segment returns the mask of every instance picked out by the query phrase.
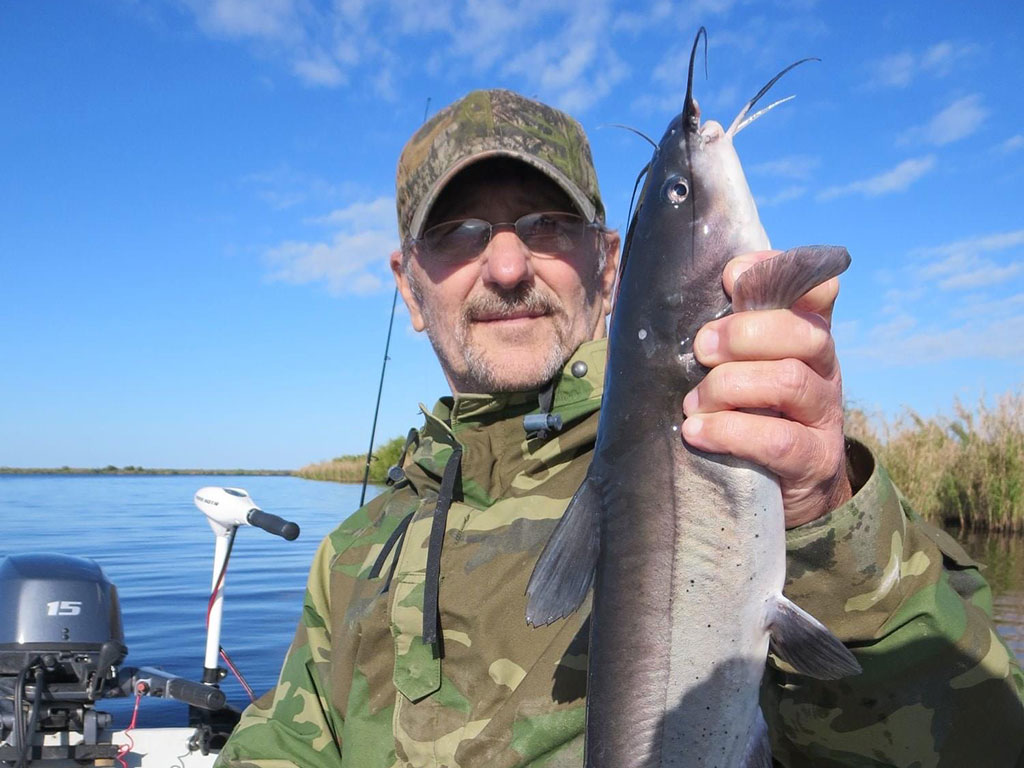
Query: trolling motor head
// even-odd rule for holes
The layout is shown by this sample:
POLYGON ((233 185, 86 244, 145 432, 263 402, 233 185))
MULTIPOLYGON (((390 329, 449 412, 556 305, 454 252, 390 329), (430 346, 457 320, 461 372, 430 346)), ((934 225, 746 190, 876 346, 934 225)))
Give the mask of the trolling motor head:
POLYGON ((264 512, 256 505, 244 489, 217 487, 203 487, 196 492, 194 499, 195 504, 206 517, 215 535, 226 536, 233 529, 243 525, 253 525, 290 541, 298 537, 300 530, 296 523, 284 520, 278 516, 264 512))

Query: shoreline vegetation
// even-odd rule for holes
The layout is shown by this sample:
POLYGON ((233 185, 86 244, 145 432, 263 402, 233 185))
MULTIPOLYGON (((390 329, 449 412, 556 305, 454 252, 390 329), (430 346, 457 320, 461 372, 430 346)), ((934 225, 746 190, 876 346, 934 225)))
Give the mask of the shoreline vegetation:
POLYGON ((1024 392, 1010 392, 988 401, 983 397, 972 408, 955 399, 951 415, 942 414, 926 419, 911 409, 892 419, 855 408, 846 410, 846 432, 871 448, 917 512, 933 523, 966 531, 988 531, 1000 533, 1024 533, 1024 392))
MULTIPOLYGON (((926 419, 910 408, 893 418, 856 408, 846 409, 846 433, 869 446, 919 514, 937 525, 969 531, 1024 534, 1024 392, 1010 392, 988 401, 983 397, 971 408, 955 398, 951 414, 941 413, 926 419)), ((294 473, 303 478, 348 483, 361 483, 365 466, 365 455, 348 455, 304 466, 294 473)), ((370 483, 384 483, 388 468, 398 461, 405 439, 398 436, 376 448, 370 468, 370 483)))
MULTIPOLYGON (((854 407, 846 408, 846 433, 870 446, 917 512, 934 523, 963 530, 1024 534, 1024 392, 1010 392, 988 401, 983 397, 971 408, 954 399, 952 411, 926 418, 909 408, 895 418, 854 407)), ((291 470, 249 469, 153 469, 134 466, 93 468, 22 468, 0 467, 0 475, 56 474, 61 475, 244 475, 295 476, 307 479, 344 483, 362 483, 366 462, 365 455, 344 455, 291 470)), ((396 436, 377 447, 370 463, 369 483, 384 484, 388 468, 399 461, 405 438, 396 436)))
MULTIPOLYGON (((366 455, 345 455, 307 465, 295 471, 294 475, 308 479, 346 483, 362 483, 366 467, 366 455)), ((389 440, 376 448, 373 452, 370 465, 369 482, 375 484, 381 484, 386 481, 388 468, 397 463, 406 439, 400 436, 389 440)))

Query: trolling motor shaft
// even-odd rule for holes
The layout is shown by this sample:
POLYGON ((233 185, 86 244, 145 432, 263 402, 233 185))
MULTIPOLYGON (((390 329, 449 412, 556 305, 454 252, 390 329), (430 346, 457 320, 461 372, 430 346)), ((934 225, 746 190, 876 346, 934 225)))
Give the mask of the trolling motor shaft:
POLYGON ((204 661, 203 683, 216 686, 225 674, 219 665, 225 572, 236 532, 240 526, 254 526, 290 541, 298 537, 300 530, 297 524, 260 509, 243 488, 203 487, 196 492, 194 499, 197 508, 202 511, 215 535, 215 547, 207 625, 207 636, 204 661))

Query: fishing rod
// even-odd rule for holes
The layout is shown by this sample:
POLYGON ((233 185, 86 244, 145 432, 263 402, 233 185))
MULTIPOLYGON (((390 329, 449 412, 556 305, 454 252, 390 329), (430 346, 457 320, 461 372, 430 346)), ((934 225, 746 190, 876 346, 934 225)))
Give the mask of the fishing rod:
POLYGON ((389 357, 389 350, 397 302, 398 289, 396 284, 394 292, 385 347, 374 415, 371 430, 370 441, 365 463, 360 502, 360 508, 364 505, 370 467, 377 423, 378 419, 386 367, 389 357))
MULTIPOLYGON (((398 290, 397 284, 393 293, 392 304, 379 384, 377 397, 368 450, 366 457, 359 507, 363 506, 365 502, 365 497, 372 458, 372 453, 381 400, 386 367, 389 357, 389 350, 397 302, 398 290)), ((427 96, 424 113, 423 123, 425 123, 428 115, 431 98, 427 96)))

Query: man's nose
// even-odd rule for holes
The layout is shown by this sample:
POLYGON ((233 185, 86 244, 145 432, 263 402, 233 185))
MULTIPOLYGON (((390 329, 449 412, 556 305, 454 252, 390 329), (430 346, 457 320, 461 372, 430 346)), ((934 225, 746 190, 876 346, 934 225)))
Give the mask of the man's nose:
POLYGON ((530 250, 514 231, 498 231, 493 233, 491 239, 484 252, 484 261, 482 269, 483 280, 505 288, 513 288, 523 282, 531 280, 533 276, 533 264, 530 250))

